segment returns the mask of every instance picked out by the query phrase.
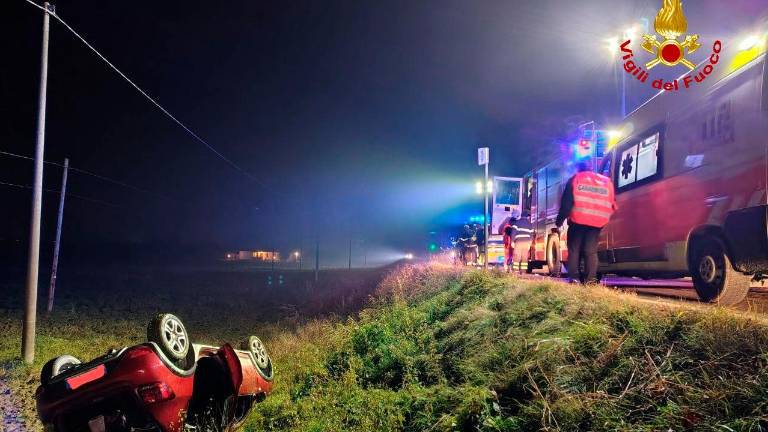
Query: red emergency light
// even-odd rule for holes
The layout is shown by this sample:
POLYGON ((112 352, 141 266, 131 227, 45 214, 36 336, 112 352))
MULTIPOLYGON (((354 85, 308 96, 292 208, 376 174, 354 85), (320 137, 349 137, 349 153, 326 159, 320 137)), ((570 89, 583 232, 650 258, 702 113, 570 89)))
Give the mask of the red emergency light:
POLYGON ((587 139, 579 140, 575 149, 575 155, 577 160, 586 158, 592 156, 592 141, 587 139))

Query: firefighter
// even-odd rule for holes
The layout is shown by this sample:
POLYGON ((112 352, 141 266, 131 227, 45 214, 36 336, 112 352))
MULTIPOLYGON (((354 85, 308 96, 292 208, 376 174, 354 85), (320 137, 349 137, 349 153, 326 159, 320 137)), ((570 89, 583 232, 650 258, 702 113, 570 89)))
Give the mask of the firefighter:
POLYGON ((505 268, 507 272, 511 271, 514 264, 514 251, 515 245, 514 243, 516 234, 518 229, 511 217, 506 223, 502 229, 505 260, 505 268))
POLYGON ((458 242, 459 246, 460 260, 463 265, 467 265, 469 260, 467 256, 471 249, 472 243, 472 238, 475 234, 468 224, 464 224, 462 231, 459 235, 458 242))
POLYGON ((592 283, 597 282, 596 275, 598 263, 597 248, 600 231, 607 224, 616 208, 614 185, 609 178, 591 171, 588 164, 581 162, 578 166, 578 171, 568 182, 562 197, 559 211, 556 221, 557 231, 568 218, 567 246, 568 250, 568 264, 567 269, 571 282, 592 283), (584 274, 580 274, 579 265, 582 258, 584 262, 584 274))
POLYGON ((477 248, 477 255, 475 260, 478 265, 480 264, 480 258, 486 256, 484 255, 485 245, 485 229, 483 225, 478 224, 474 224, 473 228, 475 232, 475 236, 477 248))

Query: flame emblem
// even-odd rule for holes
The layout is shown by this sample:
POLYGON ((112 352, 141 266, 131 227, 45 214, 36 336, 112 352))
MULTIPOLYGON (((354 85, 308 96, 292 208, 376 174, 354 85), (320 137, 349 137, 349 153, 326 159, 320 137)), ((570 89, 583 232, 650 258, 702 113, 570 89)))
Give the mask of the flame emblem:
POLYGON ((646 68, 650 69, 661 63, 668 66, 675 66, 680 63, 692 70, 696 67, 692 62, 686 59, 684 55, 695 52, 701 46, 698 42, 699 35, 686 35, 682 43, 676 40, 687 31, 687 20, 683 11, 682 0, 662 0, 662 7, 659 11, 654 21, 654 30, 665 39, 660 42, 655 35, 644 35, 642 46, 646 51, 656 55, 655 59, 646 64, 646 68))

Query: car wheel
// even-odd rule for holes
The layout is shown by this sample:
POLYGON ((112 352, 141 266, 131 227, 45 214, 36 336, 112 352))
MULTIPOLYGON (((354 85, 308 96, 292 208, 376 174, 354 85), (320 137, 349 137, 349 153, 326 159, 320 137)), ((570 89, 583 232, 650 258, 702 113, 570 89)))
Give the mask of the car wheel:
POLYGON ((241 344, 241 348, 250 352, 253 356, 256 362, 257 367, 264 373, 269 375, 270 364, 271 360, 262 341, 257 336, 251 336, 241 344))
POLYGON ((48 384, 50 380, 62 373, 80 364, 81 364, 80 360, 70 355, 63 355, 49 360, 43 367, 41 371, 40 378, 41 384, 44 386, 48 384))
POLYGON ((546 255, 547 266, 549 275, 555 277, 560 277, 562 270, 562 266, 560 248, 560 238, 556 235, 550 235, 547 240, 546 255))
POLYGON ((694 245, 689 264, 689 269, 694 283, 694 287, 699 297, 702 301, 727 305, 737 304, 747 296, 749 290, 752 277, 738 272, 733 268, 722 243, 715 239, 710 238, 699 242, 694 245))
POLYGON ((147 333, 148 340, 155 343, 160 347, 164 354, 172 360, 177 361, 185 359, 190 348, 190 343, 187 331, 180 319, 174 315, 170 314, 159 314, 149 323, 147 333))

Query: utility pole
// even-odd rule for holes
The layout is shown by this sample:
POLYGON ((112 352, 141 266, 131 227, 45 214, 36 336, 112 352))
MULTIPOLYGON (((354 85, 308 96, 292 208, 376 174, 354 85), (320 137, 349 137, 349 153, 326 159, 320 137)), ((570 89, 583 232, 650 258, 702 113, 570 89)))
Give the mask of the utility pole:
POLYGON ((320 248, 319 237, 316 241, 315 262, 315 281, 317 284, 319 277, 319 266, 320 252, 320 248))
POLYGON ((25 362, 29 364, 33 363, 35 354, 35 341, 38 277, 39 263, 40 229, 42 198, 43 168, 44 154, 46 102, 48 65, 49 30, 50 14, 55 9, 46 1, 44 4, 43 31, 38 111, 33 190, 32 197, 29 249, 25 301, 25 307, 22 337, 22 354, 25 362))
POLYGON ((350 236, 349 243, 348 264, 348 269, 350 269, 351 271, 352 265, 352 239, 350 236))
POLYGON ((62 183, 57 220, 57 226, 54 250, 53 262, 52 266, 49 290, 48 296, 47 311, 48 315, 52 311, 57 277, 58 258, 59 256, 61 235, 63 216, 65 202, 69 160, 65 157, 62 178, 62 183))

